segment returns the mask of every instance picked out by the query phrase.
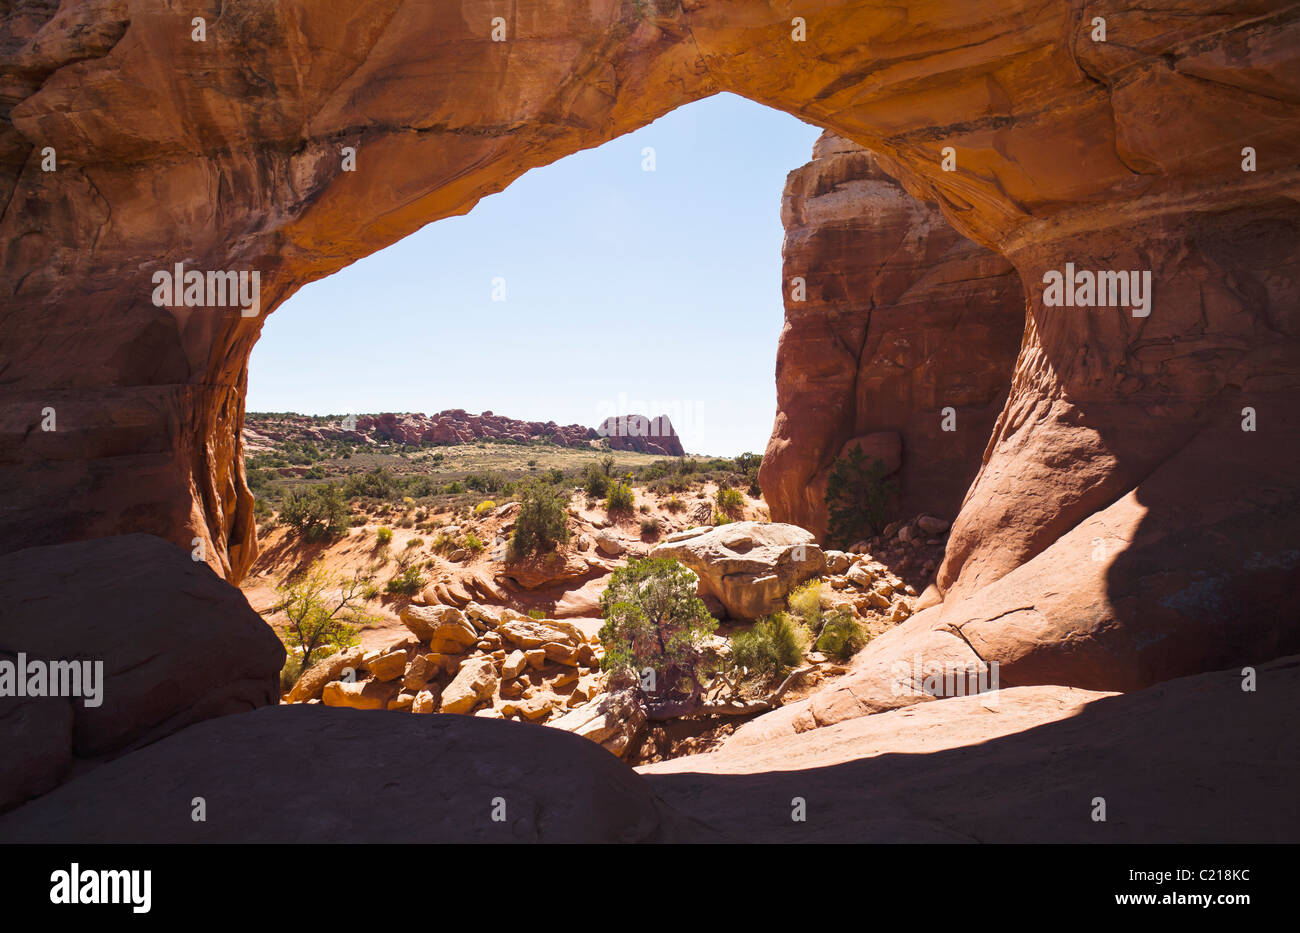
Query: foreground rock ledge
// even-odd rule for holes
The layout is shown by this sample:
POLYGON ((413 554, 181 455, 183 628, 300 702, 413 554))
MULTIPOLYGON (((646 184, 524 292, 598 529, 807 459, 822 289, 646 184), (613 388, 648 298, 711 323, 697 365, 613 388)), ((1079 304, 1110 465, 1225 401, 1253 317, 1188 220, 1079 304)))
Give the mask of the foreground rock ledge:
POLYGON ((413 716, 309 706, 283 706, 208 721, 105 766, 0 819, 0 842, 291 842, 314 843, 397 842, 624 842, 675 841, 687 824, 656 800, 649 786, 619 760, 586 739, 544 727, 450 715, 413 716), (198 795, 206 799, 207 822, 191 822, 191 800, 198 795), (505 800, 506 821, 491 820, 494 797, 505 800))
POLYGON ((1300 655, 1258 667, 1258 691, 1244 692, 1239 669, 1177 679, 1143 691, 1119 695, 1050 686, 1012 688, 996 694, 946 699, 846 721, 832 727, 640 768, 662 800, 739 840, 770 842, 832 842, 1283 843, 1300 839, 1300 752, 1291 721, 1300 701, 1300 655), (1107 822, 1091 820, 1092 800, 1100 795, 1107 801, 1107 822), (790 820, 792 798, 807 800, 807 822, 790 820))
POLYGON ((1243 692, 1237 670, 1183 678, 1138 693, 1112 695, 1061 687, 1021 687, 987 695, 931 702, 745 747, 642 767, 640 775, 586 739, 542 727, 457 716, 408 716, 304 706, 271 708, 204 722, 79 778, 0 819, 0 842, 512 842, 516 841, 1009 842, 1285 842, 1300 837, 1300 755, 1289 721, 1300 700, 1300 656, 1259 667, 1257 693, 1243 692), (190 822, 192 797, 206 797, 208 822, 190 822), (493 797, 506 799, 507 821, 495 824, 489 817, 493 797), (1092 799, 1106 797, 1108 822, 1091 821, 1092 799), (790 820, 792 798, 806 799, 807 822, 790 820))

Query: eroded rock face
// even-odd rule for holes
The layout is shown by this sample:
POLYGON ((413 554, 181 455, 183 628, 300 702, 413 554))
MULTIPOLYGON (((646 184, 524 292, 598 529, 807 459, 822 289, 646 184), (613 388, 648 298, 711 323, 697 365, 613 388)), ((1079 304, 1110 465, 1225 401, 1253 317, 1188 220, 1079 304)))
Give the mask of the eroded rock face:
MULTIPOLYGON (((759 477, 774 520, 801 525, 823 539, 827 532, 826 485, 831 463, 856 445, 871 459, 880 459, 900 491, 894 507, 903 516, 925 511, 954 517, 976 473, 991 429, 1005 399, 1024 325, 1024 301, 1018 277, 1008 261, 957 233, 937 206, 919 202, 881 168, 880 161, 863 147, 827 132, 817 141, 811 162, 789 174, 782 204, 786 320, 777 357, 778 412, 759 477)), ((841 546, 869 534, 865 528, 841 546)))
MULTIPOLYGON (((1211 612, 1226 631, 1248 631, 1265 605, 1279 648, 1294 627, 1300 515, 1293 465, 1300 455, 1300 211, 1294 198, 1300 160, 1300 19, 1292 6, 1177 0, 1158 9, 1016 0, 995 6, 926 0, 876 8, 844 0, 806 11, 808 42, 792 42, 788 9, 755 0, 664 2, 542 0, 508 17, 509 41, 490 40, 497 4, 478 0, 423 5, 373 0, 324 7, 309 0, 248 0, 208 23, 207 42, 192 41, 190 18, 159 0, 25 4, 0 18, 3 119, 0 123, 0 294, 4 294, 0 483, 11 495, 0 521, 0 551, 144 530, 189 548, 196 536, 214 569, 236 581, 256 554, 239 438, 249 353, 267 314, 296 289, 439 218, 463 212, 530 168, 634 129, 687 102, 726 89, 808 119, 868 148, 909 193, 940 205, 954 229, 1012 261, 1024 286, 1028 312, 1010 389, 952 533, 937 581, 947 618, 1005 646, 1018 630, 1065 645, 1104 615, 1123 627, 1151 606, 1211 612), (1081 523, 1128 497, 1142 513, 1108 549, 1088 591, 1055 606, 1051 625, 1017 628, 960 603, 1046 552, 1081 523), (1074 269, 1150 271, 1154 296, 1145 317, 1124 308, 1047 307, 1044 273, 1074 269), (259 312, 153 301, 157 273, 258 271, 259 312), (1107 18, 1108 42, 1088 37, 1093 16, 1107 18), (357 172, 342 171, 343 147, 356 148, 357 172), (941 169, 945 146, 954 152, 953 172, 941 169), (1197 575, 1232 577, 1229 589, 1197 575), (1200 541, 1186 540, 1190 512, 1200 541), (1158 566, 1159 587, 1141 583, 1158 566), (1205 547, 1221 556, 1207 571, 1205 547)), ((1096 664, 1014 649, 1058 681, 1088 677, 1096 664)), ((1169 655, 1197 665, 1203 626, 1166 624, 1169 655)), ((1077 570, 1065 562, 1027 582, 1027 604, 1062 593, 1077 570)), ((1173 669, 1143 666, 1136 641, 1122 665, 1148 679, 1173 669)))

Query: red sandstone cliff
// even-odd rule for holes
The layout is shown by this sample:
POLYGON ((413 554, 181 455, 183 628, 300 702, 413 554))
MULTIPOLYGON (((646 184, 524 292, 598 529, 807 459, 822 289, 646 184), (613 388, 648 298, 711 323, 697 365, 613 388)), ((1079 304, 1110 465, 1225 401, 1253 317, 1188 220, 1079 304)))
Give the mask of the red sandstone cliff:
POLYGON ((862 147, 827 132, 817 141, 811 162, 789 174, 782 203, 786 321, 777 356, 778 412, 759 478, 774 520, 796 523, 821 536, 826 532, 825 487, 830 463, 854 444, 883 460, 900 487, 896 512, 908 516, 926 512, 952 519, 975 476, 993 424, 1004 402, 1024 325, 1024 298, 1011 263, 956 233, 937 207, 919 202, 883 171, 878 160, 862 147))

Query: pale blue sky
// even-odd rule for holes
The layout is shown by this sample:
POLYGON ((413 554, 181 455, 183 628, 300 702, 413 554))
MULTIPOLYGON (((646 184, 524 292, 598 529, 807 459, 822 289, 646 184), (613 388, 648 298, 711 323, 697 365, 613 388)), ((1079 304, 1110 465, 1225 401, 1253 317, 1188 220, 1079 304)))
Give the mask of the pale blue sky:
POLYGON ((466 216, 443 219, 321 281, 307 285, 270 316, 251 357, 249 411, 345 412, 485 410, 521 419, 597 425, 609 413, 669 414, 689 451, 723 455, 764 450, 775 412, 774 363, 782 320, 780 199, 787 172, 808 160, 819 129, 740 97, 724 94, 681 108, 642 130, 529 172, 504 191, 484 199, 466 216), (656 171, 642 171, 642 149, 654 147, 656 171), (495 277, 505 278, 505 301, 492 300, 495 277))

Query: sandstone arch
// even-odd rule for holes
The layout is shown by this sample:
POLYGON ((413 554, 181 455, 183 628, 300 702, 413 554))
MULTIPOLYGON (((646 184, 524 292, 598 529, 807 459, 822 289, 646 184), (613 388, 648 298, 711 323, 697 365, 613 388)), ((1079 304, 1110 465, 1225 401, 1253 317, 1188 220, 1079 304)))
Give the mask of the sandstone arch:
MULTIPOLYGON (((8 12, 0 23, 5 119, 0 129, 2 410, 0 480, 11 497, 0 520, 0 550, 137 530, 206 543, 209 560, 236 581, 256 548, 238 441, 247 359, 263 319, 151 305, 150 274, 181 260, 194 269, 260 269, 267 311, 297 288, 438 218, 462 212, 527 169, 641 126, 677 106, 725 89, 790 112, 869 147, 911 192, 940 204, 957 230, 1011 259, 1029 295, 1028 322, 1012 387, 958 521, 939 578, 951 627, 973 644, 1009 612, 1030 612, 1023 632, 1082 631, 1092 673, 1111 665, 1124 618, 1171 599, 1205 623, 1169 665, 1132 663, 1125 684, 1293 644, 1300 513, 1292 471, 1300 434, 1294 403, 1300 366, 1296 203, 1300 6, 1260 0, 1173 0, 1158 11, 1113 2, 1017 0, 997 5, 918 0, 882 8, 825 0, 796 11, 807 19, 807 42, 792 42, 788 4, 710 0, 545 0, 525 6, 494 0, 429 3, 371 0, 324 8, 308 0, 197 3, 209 19, 206 43, 191 40, 190 16, 158 0, 45 1, 8 12), (1069 262, 1086 269, 1152 269, 1157 310, 1141 321, 1117 312, 1065 313, 1042 307, 1040 276, 1069 262), (1083 562, 1075 535, 1092 520, 1122 556, 1097 567, 1083 562), (1017 570, 1034 581, 981 616, 980 599, 1017 570), (1258 411, 1261 431, 1246 438, 1236 425, 1244 406, 1258 411), (342 145, 358 146, 359 171, 337 170, 342 145), (1057 599, 1050 625, 1034 607, 1035 592, 1057 599), (1169 585, 1152 589, 1125 561, 1137 561, 1169 585), (1086 23, 1106 17, 1109 41, 1092 43, 1086 23), (508 19, 510 40, 492 43, 489 21, 508 19), (958 171, 939 169, 940 147, 957 149, 958 171), (58 431, 40 430, 44 407, 57 409, 58 431), (1257 171, 1241 171, 1243 146, 1258 152, 1257 171), (46 147, 57 153, 58 171, 41 170, 46 147), (1209 579, 1203 547, 1222 557, 1209 579)), ((1032 636, 1006 649, 1029 672, 1032 636)), ((1025 678, 1063 677, 1050 663, 1025 678)), ((982 656, 1002 650, 989 634, 982 656)))

